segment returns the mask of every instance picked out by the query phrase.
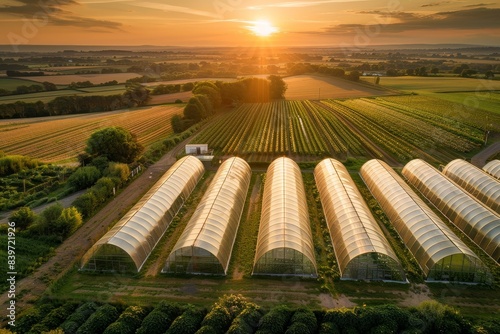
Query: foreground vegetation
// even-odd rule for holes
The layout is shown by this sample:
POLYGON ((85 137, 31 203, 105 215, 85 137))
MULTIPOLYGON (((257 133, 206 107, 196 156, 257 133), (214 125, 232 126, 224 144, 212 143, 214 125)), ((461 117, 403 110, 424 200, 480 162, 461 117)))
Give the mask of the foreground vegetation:
MULTIPOLYGON (((63 333, 124 334, 129 333, 146 334, 246 334, 284 334, 387 333, 500 333, 500 324, 497 320, 487 322, 466 318, 453 308, 434 301, 423 302, 418 306, 406 309, 390 305, 367 307, 313 310, 306 308, 293 308, 283 305, 277 305, 269 309, 261 307, 239 295, 225 295, 212 305, 204 308, 188 304, 179 304, 162 301, 154 307, 148 306, 135 306, 123 304, 102 304, 98 302, 57 301, 44 299, 24 314, 10 330, 14 333, 63 333)), ((2 331, 7 334, 11 331, 2 331)))

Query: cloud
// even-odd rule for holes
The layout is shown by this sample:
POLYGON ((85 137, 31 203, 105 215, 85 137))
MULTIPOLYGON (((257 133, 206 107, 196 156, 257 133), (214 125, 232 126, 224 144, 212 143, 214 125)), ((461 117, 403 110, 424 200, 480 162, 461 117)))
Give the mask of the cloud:
POLYGON ((465 8, 482 7, 484 7, 492 5, 496 5, 496 3, 481 3, 479 4, 473 4, 462 6, 465 8))
POLYGON ((451 3, 449 2, 451 1, 444 1, 440 2, 435 2, 421 5, 421 7, 433 7, 442 5, 447 4, 451 3))
POLYGON ((61 0, 44 3, 42 0, 38 5, 34 5, 32 0, 16 0, 17 4, 13 5, 6 5, 0 6, 0 13, 19 15, 34 15, 41 12, 52 15, 52 14, 65 12, 59 7, 67 5, 78 4, 75 0, 61 0))
POLYGON ((500 20, 497 19, 500 15, 500 9, 492 8, 476 8, 464 10, 443 12, 439 12, 429 15, 425 15, 407 12, 390 12, 370 11, 358 12, 358 14, 373 14, 378 15, 380 19, 367 24, 342 24, 327 27, 322 33, 338 35, 343 34, 354 34, 360 29, 364 29, 370 31, 380 31, 384 33, 398 33, 410 31, 427 30, 470 30, 493 29, 500 29, 500 20), (398 22, 392 23, 392 19, 397 19, 398 22))
POLYGON ((154 9, 160 10, 168 12, 174 12, 187 14, 211 18, 221 18, 216 12, 210 12, 193 9, 188 7, 170 5, 148 2, 138 2, 130 4, 139 7, 154 9))
POLYGON ((101 29, 100 28, 115 30, 119 29, 122 25, 121 23, 77 16, 73 13, 62 8, 62 7, 70 5, 80 5, 80 3, 75 0, 67 0, 39 1, 35 6, 32 0, 16 0, 17 4, 0 6, 0 13, 28 17, 38 17, 42 15, 48 16, 49 20, 48 19, 49 24, 61 26, 70 26, 101 29))
POLYGON ((259 10, 267 8, 295 8, 308 7, 332 3, 341 3, 366 1, 364 0, 320 0, 316 1, 293 1, 285 2, 255 6, 249 6, 248 9, 253 10, 259 10))

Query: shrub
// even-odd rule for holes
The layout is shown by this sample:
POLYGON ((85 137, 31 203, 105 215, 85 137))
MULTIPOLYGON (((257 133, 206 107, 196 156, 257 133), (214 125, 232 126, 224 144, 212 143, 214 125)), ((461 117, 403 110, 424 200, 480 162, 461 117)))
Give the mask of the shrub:
POLYGON ((147 314, 147 312, 144 308, 137 306, 129 306, 120 316, 117 321, 108 326, 104 332, 104 334, 132 334, 136 333, 136 330, 140 327, 142 322, 144 318, 147 314))
POLYGON ((21 230, 25 229, 35 221, 36 217, 35 213, 29 208, 27 207, 21 207, 16 211, 9 217, 9 221, 17 223, 16 224, 16 228, 20 229, 21 230))
MULTIPOLYGON (((293 325, 301 323, 305 325, 306 330, 302 332, 303 334, 310 333, 315 333, 317 329, 317 321, 316 317, 312 311, 307 309, 298 309, 294 314, 291 319, 291 324, 290 328, 294 327, 295 328, 304 328, 298 325, 296 326, 293 325)), ((294 328, 292 332, 298 332, 294 328)))
POLYGON ((118 318, 119 314, 116 308, 108 304, 105 304, 97 309, 96 312, 91 315, 76 332, 78 334, 86 334, 90 333, 97 334, 101 333, 112 323, 118 318))
POLYGON ((74 207, 76 207, 80 213, 81 213, 84 218, 88 218, 92 216, 98 203, 98 201, 95 195, 92 191, 90 191, 80 196, 72 203, 74 207))
POLYGON ((292 311, 288 307, 284 306, 277 306, 270 311, 262 317, 258 332, 256 333, 263 333, 280 334, 284 333, 286 329, 292 315, 292 311))
POLYGON ((45 332, 56 329, 74 312, 77 305, 74 303, 69 302, 61 306, 56 308, 49 312, 47 316, 45 316, 41 322, 33 326, 30 331, 32 333, 40 333, 45 332))
POLYGON ((74 232, 81 226, 82 222, 82 217, 79 211, 74 207, 69 207, 71 208, 66 208, 62 211, 60 216, 57 220, 55 226, 56 230, 54 233, 61 236, 65 238, 70 235, 74 232))
POLYGON ((182 315, 176 318, 170 327, 165 334, 194 334, 200 327, 200 325, 207 311, 203 309, 188 308, 182 315))
POLYGON ((63 329, 64 333, 69 334, 75 334, 79 327, 99 308, 94 302, 87 302, 77 308, 75 312, 70 315, 62 324, 60 327, 63 329))
POLYGON ((137 331, 137 334, 162 334, 169 328, 172 323, 183 311, 178 306, 169 304, 166 302, 161 302, 157 307, 144 318, 140 327, 137 331))
POLYGON ((100 177, 100 173, 96 166, 87 166, 85 167, 81 167, 76 170, 68 179, 68 184, 74 188, 75 190, 79 190, 88 188, 95 184, 100 177))

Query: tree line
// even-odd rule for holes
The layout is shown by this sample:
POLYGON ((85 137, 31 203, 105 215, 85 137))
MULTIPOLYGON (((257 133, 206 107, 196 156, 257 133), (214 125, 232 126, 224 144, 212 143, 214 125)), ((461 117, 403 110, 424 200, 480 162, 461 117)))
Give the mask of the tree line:
POLYGON ((194 95, 189 100, 183 111, 183 117, 179 115, 172 116, 171 122, 174 132, 178 133, 185 130, 194 124, 215 114, 216 110, 225 104, 226 106, 241 103, 261 103, 268 102, 274 99, 283 99, 287 88, 287 85, 280 76, 272 75, 266 79, 253 77, 246 78, 233 82, 211 81, 197 82, 192 91, 194 95))
POLYGON ((60 96, 49 102, 44 102, 40 101, 34 102, 29 102, 17 101, 13 103, 0 104, 0 119, 51 116, 75 114, 108 111, 145 105, 150 99, 150 94, 148 89, 138 84, 130 84, 127 89, 123 94, 119 94, 104 96, 80 96, 76 95, 66 96, 60 96))

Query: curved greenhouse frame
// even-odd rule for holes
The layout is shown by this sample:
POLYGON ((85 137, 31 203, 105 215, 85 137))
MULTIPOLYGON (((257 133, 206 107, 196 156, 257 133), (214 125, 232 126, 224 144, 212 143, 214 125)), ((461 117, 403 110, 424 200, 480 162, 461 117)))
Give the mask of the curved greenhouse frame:
POLYGON ((416 188, 427 198, 451 221, 469 237, 474 242, 496 261, 500 263, 500 216, 485 206, 468 194, 433 167, 421 160, 415 159, 406 164, 403 170, 403 174, 409 181, 416 188))
POLYGON ((470 194, 497 213, 500 213, 500 182, 480 169, 465 161, 460 159, 457 159, 450 162, 443 170, 443 174, 449 178, 470 194))
POLYGON ((294 161, 288 158, 279 158, 272 162, 267 171, 264 189, 262 211, 253 270, 253 275, 316 276, 316 267, 312 235, 303 181, 300 169, 294 161))
POLYGON ((325 159, 316 166, 314 174, 326 220, 329 229, 341 275, 343 279, 384 280, 405 281, 405 274, 396 255, 390 246, 381 229, 364 201, 362 196, 343 164, 333 159, 325 159))
POLYGON ((81 270, 88 271, 139 272, 152 251, 165 232, 172 220, 196 186, 203 175, 205 170, 201 161, 194 157, 188 156, 177 161, 123 218, 89 249, 82 259, 81 270))
POLYGON ((249 165, 243 160, 239 158, 230 158, 220 166, 201 201, 166 261, 162 273, 180 273, 226 275, 245 202, 251 177, 251 170, 249 165))
POLYGON ((483 282, 490 280, 490 274, 479 259, 418 196, 411 189, 396 172, 384 162, 379 160, 370 160, 361 167, 361 174, 368 187, 392 223, 399 235, 415 258, 429 281, 483 282))
POLYGON ((500 160, 492 160, 483 167, 483 170, 487 173, 491 175, 497 179, 500 179, 500 160))

